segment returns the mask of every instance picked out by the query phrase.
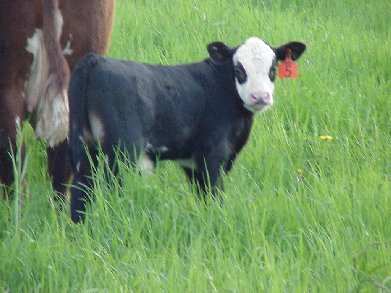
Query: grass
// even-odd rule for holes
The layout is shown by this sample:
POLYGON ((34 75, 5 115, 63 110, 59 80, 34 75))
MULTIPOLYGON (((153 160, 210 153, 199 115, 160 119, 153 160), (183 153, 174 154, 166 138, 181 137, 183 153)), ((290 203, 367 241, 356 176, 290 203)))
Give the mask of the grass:
POLYGON ((179 168, 171 162, 161 163, 151 177, 141 177, 121 164, 124 186, 109 188, 102 178, 102 170, 97 171, 93 193, 97 199, 91 207, 86 225, 74 225, 70 222, 68 209, 59 212, 52 202, 53 194, 46 172, 44 144, 34 140, 31 128, 25 126, 22 137, 28 144, 26 175, 27 187, 17 189, 20 195, 14 202, 0 202, 0 291, 147 291, 196 292, 209 291, 266 292, 387 292, 391 291, 391 187, 390 84, 391 70, 388 49, 391 45, 390 3, 386 1, 264 1, 250 0, 214 1, 199 0, 189 1, 119 0, 109 56, 155 63, 172 64, 196 61, 206 57, 206 43, 220 39, 233 46, 255 34, 275 46, 291 40, 303 40, 309 48, 299 61, 300 78, 296 80, 277 80, 275 96, 276 104, 272 110, 258 116, 250 139, 230 174, 224 178, 226 188, 224 205, 210 204, 206 207, 200 204, 179 168), (332 140, 321 140, 322 135, 331 136, 332 140))

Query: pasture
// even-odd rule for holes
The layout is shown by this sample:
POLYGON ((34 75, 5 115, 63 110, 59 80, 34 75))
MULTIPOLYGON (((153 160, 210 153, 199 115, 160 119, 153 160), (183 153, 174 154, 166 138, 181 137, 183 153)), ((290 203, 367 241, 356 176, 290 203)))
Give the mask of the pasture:
POLYGON ((224 177, 225 188, 223 206, 210 201, 206 206, 200 202, 179 167, 170 162, 160 162, 152 176, 141 176, 120 162, 122 186, 113 181, 110 187, 105 182, 102 168, 96 170, 93 193, 96 200, 89 210, 85 225, 71 224, 68 205, 62 212, 58 209, 46 170, 44 143, 36 141, 29 125, 25 125, 19 138, 28 144, 26 167, 21 171, 17 153, 14 157, 18 178, 26 177, 26 185, 15 184, 15 200, 0 203, 0 291, 13 292, 25 291, 152 292, 307 292, 389 292, 391 288, 391 84, 390 50, 391 44, 390 1, 329 1, 185 0, 118 0, 109 56, 152 63, 173 64, 197 61, 207 57, 206 44, 219 39, 234 47, 255 34, 273 46, 296 40, 306 42, 307 50, 299 61, 300 77, 294 80, 276 80, 275 103, 272 109, 255 117, 255 124, 247 144, 230 173, 224 177))

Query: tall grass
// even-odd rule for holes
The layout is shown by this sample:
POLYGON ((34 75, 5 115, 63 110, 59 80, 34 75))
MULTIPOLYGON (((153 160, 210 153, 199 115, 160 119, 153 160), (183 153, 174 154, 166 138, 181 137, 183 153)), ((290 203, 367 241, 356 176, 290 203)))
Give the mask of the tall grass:
POLYGON ((391 72, 389 55, 391 44, 390 1, 312 1, 202 0, 186 1, 118 0, 115 24, 109 56, 155 63, 174 64, 201 60, 207 56, 206 43, 220 39, 234 47, 253 34, 273 45, 278 45, 291 40, 303 40, 309 48, 299 61, 300 78, 296 80, 280 80, 276 82, 275 107, 257 118, 250 140, 234 166, 233 171, 225 177, 224 205, 201 204, 179 168, 172 162, 161 162, 154 174, 148 177, 141 176, 120 163, 123 186, 105 184, 102 169, 97 170, 93 192, 96 199, 89 209, 86 225, 73 225, 70 221, 67 208, 60 212, 52 202, 53 194, 47 175, 43 143, 34 140, 31 129, 25 127, 23 137, 28 144, 27 183, 22 211, 17 210, 12 202, 0 202, 0 290, 21 291, 173 291, 304 292, 343 292, 347 291, 384 292, 391 290, 391 190, 390 82, 391 72), (332 140, 321 140, 321 135, 331 136, 332 140))

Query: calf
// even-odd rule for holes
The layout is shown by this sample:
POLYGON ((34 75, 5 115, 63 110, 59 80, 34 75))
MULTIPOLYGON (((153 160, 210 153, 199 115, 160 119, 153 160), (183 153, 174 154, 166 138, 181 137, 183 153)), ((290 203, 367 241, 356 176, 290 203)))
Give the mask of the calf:
POLYGON ((291 42, 274 49, 258 38, 252 37, 236 48, 231 48, 221 42, 210 43, 207 48, 210 58, 198 63, 173 66, 152 65, 106 58, 91 54, 86 55, 80 62, 71 79, 69 96, 70 102, 70 151, 74 177, 73 185, 71 189, 71 217, 74 222, 84 221, 85 205, 88 197, 83 190, 84 186, 91 187, 91 166, 86 152, 86 148, 92 154, 93 162, 99 145, 108 158, 109 164, 113 169, 115 158, 115 147, 119 146, 127 152, 131 162, 152 170, 157 159, 178 161, 189 179, 198 185, 203 193, 210 188, 213 194, 222 187, 221 172, 229 172, 236 157, 246 143, 252 126, 254 113, 264 111, 272 105, 277 62, 284 59, 286 52, 290 49, 293 60, 298 59, 305 50, 306 46, 298 42, 291 42))

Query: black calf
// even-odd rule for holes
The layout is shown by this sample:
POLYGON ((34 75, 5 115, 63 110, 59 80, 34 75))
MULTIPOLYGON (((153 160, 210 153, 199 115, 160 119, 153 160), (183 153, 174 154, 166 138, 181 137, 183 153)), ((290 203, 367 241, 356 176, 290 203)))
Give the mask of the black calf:
POLYGON ((152 65, 106 58, 91 54, 86 55, 80 62, 73 74, 70 86, 70 147, 74 178, 71 194, 71 206, 72 220, 78 222, 84 218, 86 195, 82 190, 83 186, 91 186, 90 178, 91 168, 83 145, 94 155, 99 144, 109 159, 109 164, 113 167, 115 156, 115 147, 119 145, 127 152, 132 163, 139 164, 142 169, 153 169, 155 160, 177 160, 191 181, 198 183, 203 192, 210 188, 213 194, 217 188, 222 188, 221 171, 229 172, 236 157, 247 141, 253 121, 253 113, 267 109, 273 104, 274 77, 276 61, 283 59, 285 49, 290 48, 296 60, 305 51, 305 44, 293 42, 277 48, 272 48, 258 38, 251 38, 239 47, 232 49, 220 42, 213 43, 208 46, 210 58, 198 63, 173 66, 152 65))

